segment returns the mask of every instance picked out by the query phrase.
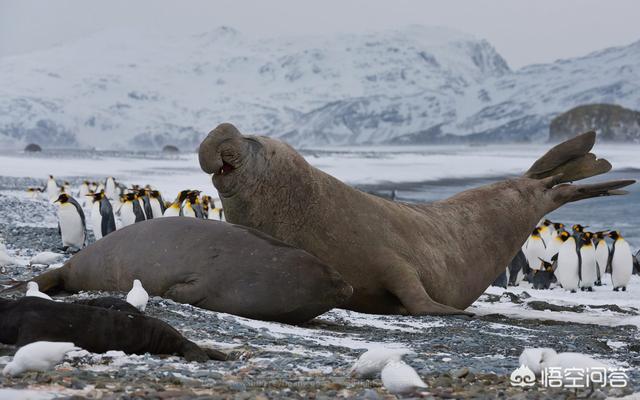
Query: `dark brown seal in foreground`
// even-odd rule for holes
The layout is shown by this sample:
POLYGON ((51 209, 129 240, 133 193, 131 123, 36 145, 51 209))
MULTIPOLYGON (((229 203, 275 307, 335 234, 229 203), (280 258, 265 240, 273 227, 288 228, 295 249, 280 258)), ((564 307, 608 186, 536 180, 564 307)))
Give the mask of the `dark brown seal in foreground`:
POLYGON ((213 175, 213 182, 219 192, 228 221, 255 228, 283 241, 307 251, 337 270, 355 290, 346 308, 371 313, 424 314, 458 314, 476 300, 509 263, 538 221, 546 214, 566 203, 592 197, 624 193, 618 189, 634 182, 629 180, 583 185, 573 185, 565 183, 607 172, 612 166, 589 152, 595 141, 595 132, 586 133, 555 147, 535 163, 523 177, 504 181, 463 192, 443 201, 427 204, 407 204, 389 201, 357 190, 308 164, 302 156, 285 143, 264 136, 243 136, 232 124, 222 124, 213 130, 199 147, 201 169, 213 175))
MULTIPOLYGON (((207 309, 256 319, 293 323, 305 322, 345 302, 352 293, 352 289, 337 272, 306 252, 283 243, 255 230, 222 222, 183 217, 167 217, 136 223, 111 233, 76 254, 61 267, 33 278, 43 292, 52 293, 59 291, 76 292, 84 290, 130 291, 134 279, 139 279, 148 293, 207 309)), ((8 290, 20 289, 22 283, 8 290)))
POLYGON ((80 304, 64 303, 33 297, 23 297, 17 300, 0 299, 0 343, 22 346, 37 341, 58 341, 71 342, 80 347, 91 352, 102 353, 112 350, 120 350, 130 354, 177 354, 190 361, 204 362, 210 359, 226 360, 227 356, 223 353, 212 349, 204 349, 184 337, 175 329, 161 320, 134 312, 126 312, 80 304))

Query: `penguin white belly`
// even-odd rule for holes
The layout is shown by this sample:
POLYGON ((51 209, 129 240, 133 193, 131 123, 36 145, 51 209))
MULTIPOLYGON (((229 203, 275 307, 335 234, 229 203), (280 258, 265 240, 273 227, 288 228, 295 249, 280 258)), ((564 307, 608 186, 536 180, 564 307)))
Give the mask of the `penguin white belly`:
POLYGON ((540 270, 542 267, 542 263, 541 259, 544 259, 546 251, 544 243, 541 239, 535 237, 531 237, 528 242, 527 247, 527 251, 526 255, 530 268, 534 270, 540 270))
POLYGON ((47 193, 48 197, 51 202, 55 201, 59 195, 59 189, 56 183, 51 181, 50 180, 47 184, 47 193))
POLYGON ((585 246, 580 249, 581 261, 581 278, 579 286, 582 288, 591 287, 593 286, 597 279, 597 267, 595 253, 595 249, 591 246, 585 246))
POLYGON ((187 217, 191 217, 195 218, 196 217, 194 209, 191 207, 190 203, 186 203, 184 207, 183 208, 183 216, 187 217))
POLYGON ((116 192, 115 182, 112 178, 108 178, 106 182, 105 189, 105 196, 109 199, 114 199, 117 197, 115 196, 116 192))
POLYGON ((158 199, 154 198, 150 198, 150 202, 152 213, 153 218, 157 218, 162 216, 162 210, 158 199))
POLYGON ((548 262, 552 262, 552 258, 558 253, 560 247, 563 243, 560 239, 556 238, 555 238, 550 241, 550 242, 546 250, 544 259, 548 262))
POLYGON ((578 272, 579 262, 574 240, 571 238, 560 247, 558 254, 558 266, 554 273, 558 281, 565 290, 576 290, 578 287, 578 280, 579 282, 578 272))
POLYGON ((619 238, 614 244, 615 248, 611 264, 611 272, 612 283, 614 288, 622 287, 626 287, 629 281, 633 271, 633 256, 627 242, 619 238))
POLYGON ((166 209, 163 215, 165 217, 179 216, 180 214, 180 208, 176 206, 170 206, 170 207, 166 209))
POLYGON ((134 223, 135 223, 136 218, 135 214, 133 210, 133 203, 129 201, 123 204, 120 209, 120 217, 122 224, 123 227, 130 225, 134 223))
POLYGON ((82 223, 82 220, 77 210, 74 205, 65 203, 58 208, 58 217, 62 238, 63 246, 71 246, 80 249, 82 248, 85 240, 85 236, 84 227, 82 223))
POLYGON ((541 229, 540 235, 542 239, 543 239, 545 244, 549 244, 551 239, 552 233, 550 228, 545 226, 541 229))
POLYGON ((98 240, 102 238, 102 228, 101 230, 102 222, 102 217, 100 213, 100 201, 95 201, 91 208, 91 215, 92 229, 94 233, 95 239, 98 240))
POLYGON ((604 279, 609 256, 609 249, 605 241, 603 240, 598 242, 596 249, 596 261, 600 274, 602 284, 604 284, 604 279))

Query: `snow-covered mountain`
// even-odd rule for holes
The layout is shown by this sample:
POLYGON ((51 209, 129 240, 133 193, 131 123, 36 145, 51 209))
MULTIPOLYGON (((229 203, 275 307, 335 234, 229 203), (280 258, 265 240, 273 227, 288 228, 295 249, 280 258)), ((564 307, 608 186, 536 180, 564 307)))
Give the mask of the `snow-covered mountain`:
POLYGON ((628 46, 608 49, 582 57, 513 71, 488 42, 449 29, 412 26, 402 30, 317 37, 250 38, 226 26, 197 35, 165 36, 129 30, 106 31, 60 47, 0 59, 0 144, 19 146, 32 141, 48 146, 76 146, 106 148, 156 148, 169 143, 194 150, 204 135, 222 121, 234 122, 243 132, 278 136, 299 147, 325 145, 429 142, 470 140, 545 140, 551 118, 577 105, 594 102, 619 104, 632 109, 640 109, 640 41, 628 46))

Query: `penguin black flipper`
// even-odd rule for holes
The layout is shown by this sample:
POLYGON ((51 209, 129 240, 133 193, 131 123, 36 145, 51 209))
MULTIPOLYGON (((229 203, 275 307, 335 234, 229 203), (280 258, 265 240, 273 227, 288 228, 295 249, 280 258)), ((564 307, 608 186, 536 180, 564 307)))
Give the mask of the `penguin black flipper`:
POLYGON ((146 217, 146 219, 153 219, 153 212, 151 207, 150 200, 148 196, 144 196, 142 197, 144 206, 144 210, 146 217))
POLYGON ((609 255, 605 272, 611 274, 612 274, 612 262, 615 251, 616 246, 616 243, 614 242, 609 253, 609 255))
POLYGON ((160 193, 158 192, 157 200, 159 201, 161 210, 161 213, 164 214, 166 207, 163 199, 160 193))
POLYGON ((582 280, 582 261, 580 249, 578 248, 577 252, 578 258, 578 270, 579 282, 583 281, 582 280))
POLYGON ((135 217, 135 223, 143 221, 146 219, 143 211, 139 203, 140 202, 136 200, 132 201, 132 207, 135 217))
POLYGON ((200 204, 196 204, 193 208, 196 218, 205 219, 204 212, 202 207, 200 204))
POLYGON ((79 203, 72 197, 69 197, 68 202, 72 204, 73 204, 81 218, 82 224, 86 231, 86 224, 85 215, 83 210, 79 203))
POLYGON ((116 230, 115 219, 110 201, 108 199, 104 198, 100 203, 101 227, 101 231, 103 237, 112 232, 116 230))

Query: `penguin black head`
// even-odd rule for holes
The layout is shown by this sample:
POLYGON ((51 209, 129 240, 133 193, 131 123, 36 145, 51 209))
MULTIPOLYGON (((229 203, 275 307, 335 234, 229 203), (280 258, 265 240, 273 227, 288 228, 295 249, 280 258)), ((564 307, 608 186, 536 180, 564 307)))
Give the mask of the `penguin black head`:
POLYGON ((567 240, 570 236, 568 232, 566 231, 562 231, 559 235, 559 236, 563 242, 567 240))
POLYGON ((560 223, 553 223, 554 228, 557 230, 564 229, 564 224, 560 223))
POLYGON ((543 270, 547 272, 553 272, 553 264, 544 260, 540 258, 539 258, 541 261, 543 265, 542 271, 543 270))
POLYGON ((545 226, 549 226, 554 224, 550 221, 551 220, 546 219, 543 221, 543 225, 545 226))
POLYGON ((92 196, 94 202, 99 201, 100 201, 105 198, 105 196, 104 191, 102 191, 95 193, 90 193, 86 195, 88 196, 92 196))
POLYGON ((619 231, 615 230, 610 232, 609 232, 608 236, 614 240, 614 241, 622 237, 619 231))
POLYGON ((572 228, 572 229, 574 233, 580 233, 584 232, 584 226, 578 224, 574 224, 572 228))
POLYGON ((541 228, 537 227, 532 231, 531 236, 539 236, 540 234, 540 229, 541 228))
POLYGON ((608 232, 609 231, 599 231, 594 233, 594 238, 599 239, 603 239, 607 236, 608 232))
POLYGON ((152 198, 159 198, 161 196, 159 191, 157 190, 151 190, 150 189, 149 194, 152 198))
POLYGON ((53 203, 58 202, 61 204, 63 204, 69 201, 70 197, 65 193, 61 193, 57 199, 53 203))
POLYGON ((147 189, 143 188, 139 188, 137 192, 137 194, 139 197, 143 197, 147 195, 147 189))
POLYGON ((181 202, 185 200, 190 192, 192 191, 190 190, 186 189, 188 190, 182 190, 179 194, 177 200, 179 202, 181 202))
POLYGON ((49 179, 54 179, 53 175, 49 175, 49 179))
POLYGON ((89 185, 89 181, 85 180, 83 182, 84 185, 89 185))
POLYGON ((126 193, 124 196, 124 200, 127 201, 132 201, 137 199, 137 194, 135 193, 126 193))
POLYGON ((193 191, 189 191, 187 195, 187 198, 191 204, 195 204, 197 203, 199 199, 199 195, 201 192, 197 190, 191 190, 193 191))
POLYGON ((593 239, 593 235, 595 235, 591 232, 584 232, 582 239, 583 241, 583 245, 591 245, 591 240, 593 239))

